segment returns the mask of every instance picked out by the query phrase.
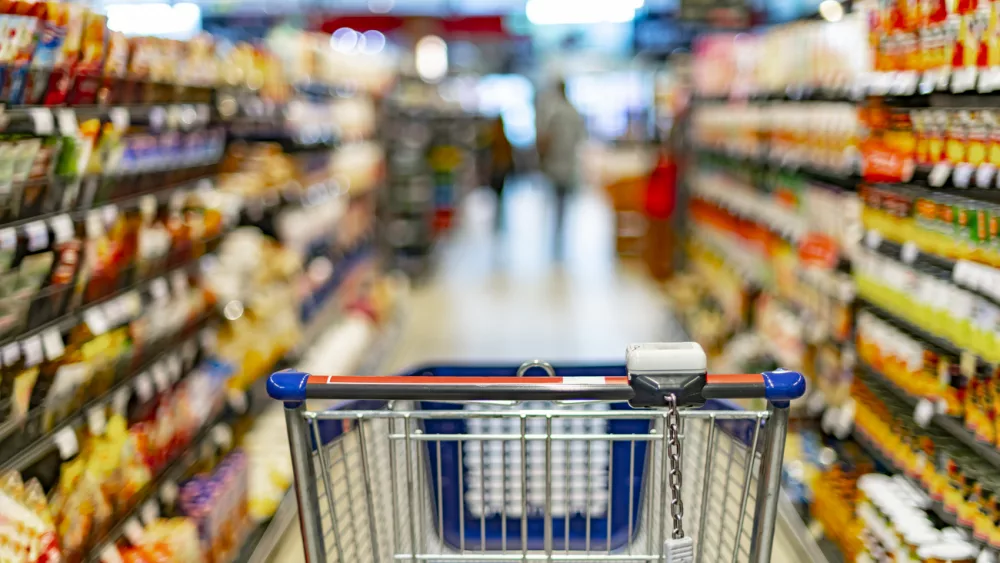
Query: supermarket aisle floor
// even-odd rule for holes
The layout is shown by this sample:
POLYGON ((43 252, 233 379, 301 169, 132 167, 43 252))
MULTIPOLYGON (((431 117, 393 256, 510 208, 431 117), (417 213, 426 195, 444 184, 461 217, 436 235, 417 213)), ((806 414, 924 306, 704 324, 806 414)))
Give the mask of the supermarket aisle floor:
MULTIPOLYGON (((409 303, 405 328, 395 353, 385 361, 386 373, 399 372, 421 364, 496 361, 515 364, 534 357, 556 362, 622 362, 628 343, 673 338, 669 316, 656 288, 637 266, 620 265, 614 256, 611 212, 603 198, 594 193, 580 193, 569 207, 563 260, 553 260, 553 202, 546 191, 526 181, 509 187, 505 195, 507 225, 499 237, 494 235, 492 221, 493 197, 482 191, 470 195, 459 227, 443 249, 434 279, 414 289, 409 303)), ((298 528, 292 527, 272 561, 289 562, 303 560, 298 528)), ((774 562, 794 561, 780 556, 780 550, 774 562)))
POLYGON ((434 280, 412 292, 407 330, 388 369, 397 371, 413 365, 430 362, 502 360, 516 363, 536 357, 552 361, 622 361, 626 344, 653 338, 664 332, 664 307, 652 283, 636 268, 619 266, 614 258, 610 211, 598 195, 580 194, 568 212, 563 260, 554 261, 552 204, 546 191, 522 182, 507 190, 506 228, 495 238, 492 225, 492 195, 480 191, 469 197, 460 230, 454 234, 440 260, 434 280))

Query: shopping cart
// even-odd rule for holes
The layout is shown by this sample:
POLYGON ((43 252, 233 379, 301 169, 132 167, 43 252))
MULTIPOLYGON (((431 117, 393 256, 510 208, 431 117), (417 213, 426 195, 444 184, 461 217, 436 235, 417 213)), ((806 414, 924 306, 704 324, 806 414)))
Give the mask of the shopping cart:
POLYGON ((631 562, 770 561, 789 402, 805 393, 805 379, 796 372, 779 371, 753 375, 706 375, 704 353, 696 343, 635 345, 628 349, 626 365, 556 368, 537 360, 515 367, 431 367, 402 376, 318 376, 284 370, 271 376, 267 386, 272 397, 284 401, 306 559, 311 563, 488 561, 631 562), (743 411, 722 399, 766 398, 767 411, 743 411), (333 408, 308 410, 306 400, 343 400, 333 408))

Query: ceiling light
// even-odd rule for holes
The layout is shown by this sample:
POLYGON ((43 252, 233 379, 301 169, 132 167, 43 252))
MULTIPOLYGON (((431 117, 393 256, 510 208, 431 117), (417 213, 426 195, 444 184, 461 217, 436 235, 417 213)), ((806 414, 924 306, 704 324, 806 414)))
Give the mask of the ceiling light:
POLYGON ((447 75, 448 67, 448 50, 446 42, 438 36, 429 35, 422 38, 417 42, 414 50, 416 72, 425 82, 438 82, 447 75))
POLYGON ((819 12, 822 18, 830 22, 837 22, 843 19, 844 13, 844 6, 837 0, 823 0, 818 7, 819 12))

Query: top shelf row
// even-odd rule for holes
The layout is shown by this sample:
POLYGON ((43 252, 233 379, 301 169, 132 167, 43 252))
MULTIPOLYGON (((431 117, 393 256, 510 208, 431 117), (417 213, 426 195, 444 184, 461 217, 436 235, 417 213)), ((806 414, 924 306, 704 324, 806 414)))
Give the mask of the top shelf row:
POLYGON ((113 125, 122 132, 132 126, 144 127, 153 132, 198 130, 211 125, 227 125, 235 136, 249 135, 255 132, 296 131, 312 137, 332 138, 337 134, 335 101, 326 102, 298 99, 285 103, 275 103, 247 93, 218 93, 212 96, 212 101, 203 103, 158 103, 115 105, 87 105, 54 107, 36 106, 0 107, 0 133, 33 135, 46 137, 54 135, 71 136, 76 134, 81 123, 94 120, 113 125))
POLYGON ((702 104, 723 103, 810 102, 827 102, 858 103, 871 96, 883 97, 888 105, 918 108, 957 108, 961 109, 1000 108, 1000 81, 991 85, 987 81, 987 75, 976 73, 971 85, 958 82, 952 85, 951 74, 943 71, 921 75, 915 72, 904 72, 869 73, 861 83, 850 87, 817 87, 797 86, 771 91, 746 92, 723 95, 699 95, 695 100, 702 104))

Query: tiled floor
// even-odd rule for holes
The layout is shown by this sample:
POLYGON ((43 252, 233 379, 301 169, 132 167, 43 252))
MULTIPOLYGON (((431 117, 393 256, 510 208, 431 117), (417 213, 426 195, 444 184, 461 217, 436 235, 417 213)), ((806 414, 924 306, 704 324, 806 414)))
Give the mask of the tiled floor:
MULTIPOLYGON (((547 191, 529 181, 513 185, 506 195, 506 224, 499 236, 494 234, 492 224, 493 196, 489 193, 474 193, 468 198, 460 226, 443 249, 434 279, 414 289, 402 339, 393 357, 386 359, 387 372, 398 372, 418 364, 495 361, 517 363, 534 358, 585 363, 622 362, 627 343, 673 338, 668 312, 653 283, 636 267, 622 265, 615 259, 610 211, 600 195, 581 192, 569 206, 563 260, 554 260, 553 205, 547 191)), ((275 562, 302 560, 298 528, 293 526, 276 554, 275 562)), ((794 562, 779 537, 775 562, 794 562)))

